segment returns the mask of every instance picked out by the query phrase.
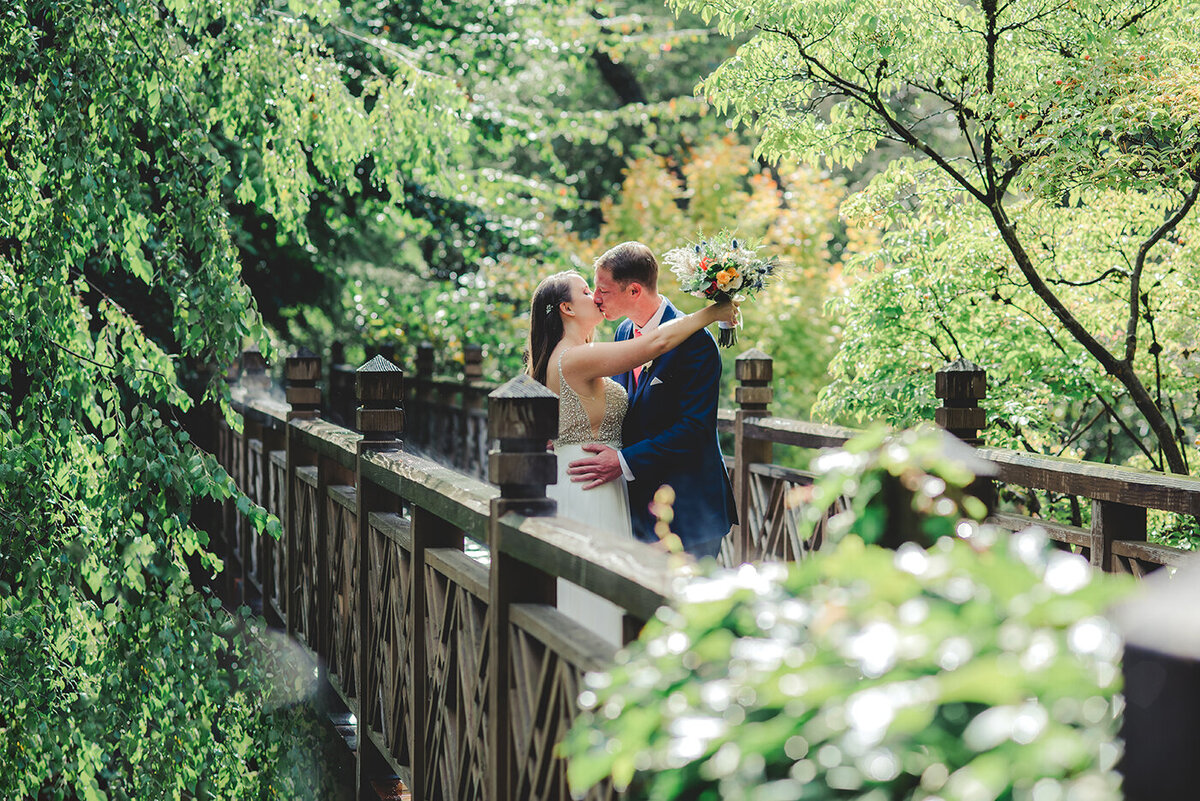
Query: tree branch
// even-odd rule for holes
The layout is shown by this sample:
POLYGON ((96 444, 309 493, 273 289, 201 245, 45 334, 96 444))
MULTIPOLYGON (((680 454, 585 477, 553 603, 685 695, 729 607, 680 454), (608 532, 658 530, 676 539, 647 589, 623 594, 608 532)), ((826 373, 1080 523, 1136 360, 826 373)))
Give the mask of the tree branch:
POLYGON ((1140 304, 1140 282, 1147 256, 1151 248, 1175 227, 1189 212, 1195 203, 1200 192, 1200 180, 1196 180, 1191 190, 1177 211, 1166 219, 1139 248, 1130 278, 1129 299, 1130 308, 1126 334, 1125 362, 1132 365, 1136 353, 1137 341, 1137 332, 1140 304))

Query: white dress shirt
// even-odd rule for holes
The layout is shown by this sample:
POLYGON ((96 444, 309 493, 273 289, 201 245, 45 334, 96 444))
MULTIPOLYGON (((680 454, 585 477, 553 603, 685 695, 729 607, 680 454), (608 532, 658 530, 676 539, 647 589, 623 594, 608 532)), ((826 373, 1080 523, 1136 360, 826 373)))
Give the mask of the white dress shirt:
MULTIPOLYGON (((644 326, 639 327, 634 324, 634 335, 640 334, 643 335, 652 332, 660 325, 665 312, 666 304, 665 299, 660 299, 660 303, 656 311, 647 322, 644 326)), ((618 450, 618 457, 623 474, 627 481, 634 481, 635 477, 626 462, 622 453, 618 450)))

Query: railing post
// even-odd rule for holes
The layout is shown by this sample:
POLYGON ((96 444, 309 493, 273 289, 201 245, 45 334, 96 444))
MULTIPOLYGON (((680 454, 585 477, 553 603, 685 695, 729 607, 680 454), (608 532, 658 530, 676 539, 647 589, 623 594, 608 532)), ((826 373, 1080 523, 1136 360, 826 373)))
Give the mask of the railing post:
MULTIPOLYGON (((223 502, 221 511, 222 527, 225 548, 221 555, 224 561, 224 569, 220 580, 222 588, 223 602, 235 608, 240 600, 235 597, 236 577, 234 567, 240 563, 238 556, 239 543, 237 538, 239 529, 236 499, 230 498, 223 502)), ((235 454, 235 449, 241 446, 237 432, 220 415, 219 409, 213 412, 218 418, 218 429, 221 433, 223 450, 222 454, 223 466, 236 483, 238 478, 236 471, 238 458, 235 454)), ((235 384, 240 376, 240 360, 226 370, 223 379, 230 388, 235 384)))
POLYGON ((359 801, 376 798, 370 779, 392 771, 372 734, 371 721, 379 703, 378 688, 371 678, 371 649, 375 641, 369 578, 371 568, 370 515, 374 512, 399 512, 398 499, 363 477, 363 465, 369 454, 401 448, 399 436, 404 429, 403 396, 403 374, 399 368, 381 356, 376 356, 355 371, 355 394, 359 404, 355 418, 356 426, 363 435, 357 446, 356 483, 357 566, 355 576, 357 645, 356 662, 356 685, 358 701, 358 747, 356 753, 356 784, 359 801))
MULTIPOLYGON (((974 447, 980 447, 982 443, 981 432, 986 426, 986 411, 979 406, 979 401, 987 397, 987 377, 985 369, 965 359, 959 359, 938 370, 935 375, 935 396, 944 402, 935 411, 935 422, 957 438, 974 447)), ((977 478, 968 488, 969 492, 979 498, 986 506, 989 514, 994 510, 996 503, 996 490, 994 482, 988 478, 977 478)))
MULTIPOLYGON (((735 464, 733 484, 739 520, 733 540, 733 552, 728 564, 736 565, 762 555, 756 552, 754 545, 755 524, 752 520, 750 465, 756 463, 772 463, 774 447, 770 441, 748 437, 745 432, 746 421, 769 416, 768 406, 772 399, 773 359, 759 349, 750 349, 735 359, 735 377, 739 383, 735 390, 735 400, 738 405, 735 415, 735 464)), ((768 510, 760 510, 764 516, 768 510)))
MULTIPOLYGON (((297 498, 297 467, 315 464, 312 456, 301 448, 290 421, 298 419, 313 419, 318 416, 321 403, 321 393, 315 382, 321 373, 320 359, 311 351, 303 347, 285 361, 286 397, 290 405, 285 440, 286 455, 284 515, 282 519, 282 551, 284 555, 284 585, 281 594, 287 633, 294 637, 300 624, 299 599, 299 557, 302 526, 300 522, 297 498)), ((318 646, 311 632, 306 632, 311 641, 310 646, 315 652, 318 646)))
POLYGON ((252 347, 243 351, 242 357, 241 372, 239 380, 241 386, 251 394, 263 393, 269 386, 271 380, 267 374, 267 364, 264 356, 257 347, 252 347))
MULTIPOLYGON (((251 591, 253 570, 259 555, 257 551, 258 541, 252 530, 252 525, 248 516, 235 513, 240 575, 234 579, 241 582, 240 593, 234 592, 235 602, 239 604, 248 604, 254 599, 251 591)), ((242 434, 237 446, 239 450, 237 472, 234 477, 239 488, 256 503, 262 503, 250 481, 250 465, 253 457, 249 444, 256 434, 261 441, 262 432, 260 424, 250 418, 247 405, 242 407, 242 434)), ((266 359, 258 348, 252 346, 242 352, 239 385, 246 393, 247 398, 264 393, 269 386, 266 359)))
POLYGON ((465 472, 477 476, 482 470, 482 465, 477 465, 477 434, 474 422, 477 414, 484 407, 484 399, 477 387, 483 376, 482 359, 482 346, 475 344, 466 344, 464 348, 464 376, 461 394, 461 413, 462 425, 457 444, 459 456, 457 468, 465 472))
POLYGON ((435 365, 435 348, 430 342, 423 342, 418 345, 415 362, 416 371, 415 388, 413 395, 415 408, 411 410, 415 423, 413 429, 409 433, 409 440, 422 449, 429 449, 433 440, 433 421, 435 412, 432 407, 432 387, 435 365))
MULTIPOLYGON (((285 597, 278 585, 283 577, 283 571, 277 569, 281 560, 286 571, 286 559, 282 556, 286 547, 282 527, 278 539, 266 531, 258 537, 260 545, 259 579, 264 617, 275 625, 281 626, 285 624, 285 597)), ((280 451, 286 452, 286 430, 276 419, 270 418, 263 423, 261 436, 262 448, 259 470, 261 495, 259 502, 265 509, 278 517, 281 523, 286 519, 286 491, 276 494, 272 490, 275 471, 272 459, 274 453, 280 451), (278 499, 279 507, 275 507, 278 499)))
POLYGON ((1145 542, 1147 538, 1147 509, 1109 501, 1093 500, 1091 523, 1092 544, 1090 550, 1090 562, 1092 566, 1106 572, 1118 572, 1118 566, 1113 563, 1112 544, 1116 540, 1145 542))
POLYGON ((1119 735, 1125 746, 1116 768, 1121 773, 1123 797, 1129 801, 1195 798, 1195 760, 1200 751, 1200 623, 1195 613, 1200 604, 1200 556, 1190 555, 1172 577, 1162 570, 1144 580, 1137 594, 1111 611, 1124 641, 1122 662, 1124 707, 1119 735))
POLYGON ((322 398, 321 392, 317 385, 321 372, 321 362, 319 357, 306 347, 302 347, 285 360, 285 398, 290 407, 287 417, 289 421, 293 419, 312 419, 318 416, 322 398))
POLYGON ((986 370, 964 359, 959 359, 938 370, 935 375, 935 395, 944 402, 935 412, 935 420, 937 424, 968 444, 977 447, 982 443, 979 432, 986 426, 986 413, 977 403, 986 397, 987 383, 986 370))
POLYGON ((343 343, 336 341, 331 344, 328 385, 327 390, 327 411, 332 421, 347 428, 353 427, 354 423, 353 416, 354 406, 351 394, 352 388, 347 380, 350 374, 350 369, 345 363, 345 347, 343 343))
POLYGON ((513 682, 511 676, 510 605, 516 603, 555 603, 556 580, 506 554, 500 520, 511 511, 526 516, 554 515, 557 503, 546 496, 546 485, 556 482, 556 457, 546 450, 546 442, 558 434, 558 398, 534 379, 522 374, 488 395, 488 438, 499 445, 489 453, 489 480, 500 487, 500 497, 491 500, 488 543, 491 554, 489 590, 489 667, 488 752, 490 760, 487 797, 492 801, 523 801, 512 796, 510 767, 514 764, 509 696, 513 682))

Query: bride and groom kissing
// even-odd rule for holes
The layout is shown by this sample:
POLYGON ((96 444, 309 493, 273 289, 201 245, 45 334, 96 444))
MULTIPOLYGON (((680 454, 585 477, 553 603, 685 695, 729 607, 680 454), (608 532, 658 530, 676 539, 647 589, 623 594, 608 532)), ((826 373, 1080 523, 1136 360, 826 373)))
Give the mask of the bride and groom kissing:
MULTIPOLYGON (((687 552, 699 558, 718 555, 721 541, 736 520, 733 496, 718 443, 716 428, 721 362, 715 341, 705 328, 715 322, 736 323, 736 304, 718 302, 686 316, 658 292, 658 263, 651 249, 639 242, 625 242, 605 252, 595 261, 594 289, 577 271, 562 272, 544 279, 533 293, 528 349, 528 373, 560 397, 558 436, 553 445, 558 458, 558 481, 547 492, 558 503, 558 515, 610 532, 612 536, 659 542, 652 502, 659 489, 668 484, 674 492, 672 530, 687 552), (613 342, 597 342, 592 338, 601 319, 621 320, 613 342)), ((619 608, 573 585, 559 581, 559 609, 607 639, 620 641, 619 608)))

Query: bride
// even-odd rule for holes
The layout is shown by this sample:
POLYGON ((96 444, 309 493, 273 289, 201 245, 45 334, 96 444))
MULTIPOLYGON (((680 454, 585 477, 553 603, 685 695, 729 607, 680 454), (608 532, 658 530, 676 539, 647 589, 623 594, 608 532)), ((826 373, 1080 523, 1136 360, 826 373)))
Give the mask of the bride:
MULTIPOLYGON (((620 342, 593 342, 594 331, 603 318, 586 280, 577 272, 567 270, 544 279, 533 293, 528 351, 528 373, 560 397, 558 438, 553 443, 558 459, 557 483, 547 488, 547 495, 557 501, 559 516, 582 522, 626 539, 633 539, 626 484, 623 477, 586 491, 566 474, 567 464, 586 455, 581 446, 598 442, 620 450, 622 426, 629 401, 623 388, 609 377, 643 365, 676 347, 701 328, 718 321, 734 323, 738 311, 733 303, 715 304, 663 324, 648 334, 620 342)), ((558 582, 558 609, 614 644, 622 645, 622 610, 612 603, 560 578, 558 582)))

